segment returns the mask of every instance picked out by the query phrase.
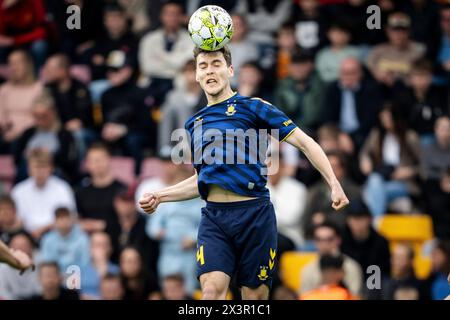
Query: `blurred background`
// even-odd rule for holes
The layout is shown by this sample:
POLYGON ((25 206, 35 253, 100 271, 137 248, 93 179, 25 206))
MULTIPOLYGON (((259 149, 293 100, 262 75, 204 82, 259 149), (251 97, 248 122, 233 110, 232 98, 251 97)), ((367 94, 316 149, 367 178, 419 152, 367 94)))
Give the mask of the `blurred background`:
MULTIPOLYGON (((230 44, 235 72, 231 85, 242 95, 258 96, 276 105, 323 147, 352 204, 338 214, 331 211, 329 189, 305 157, 287 144, 282 144, 280 171, 270 176, 268 185, 277 214, 279 238, 277 273, 271 292, 271 299, 444 299, 450 292, 447 277, 450 271, 450 3, 446 1, 408 0, 240 0, 207 1, 103 0, 0 0, 0 240, 33 256, 39 266, 36 272, 28 271, 22 276, 6 265, 0 265, 0 299, 199 299, 199 287, 195 275, 197 230, 203 203, 200 199, 160 205, 156 215, 146 216, 136 208, 136 200, 145 192, 156 190, 187 178, 193 173, 190 166, 173 164, 170 159, 172 130, 184 127, 185 120, 206 104, 206 99, 195 79, 193 45, 186 28, 190 15, 202 5, 219 4, 232 15, 235 31, 230 44), (369 29, 367 7, 374 4, 379 8, 380 29, 369 29), (74 13, 72 5, 79 6, 79 21, 74 13)), ((239 290, 232 283, 228 299, 240 299, 239 290)))

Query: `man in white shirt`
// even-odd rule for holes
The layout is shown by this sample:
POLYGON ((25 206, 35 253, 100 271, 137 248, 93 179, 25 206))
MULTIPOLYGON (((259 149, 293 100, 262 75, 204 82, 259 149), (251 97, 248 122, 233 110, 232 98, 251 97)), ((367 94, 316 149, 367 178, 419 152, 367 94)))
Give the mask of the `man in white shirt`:
POLYGON ((164 79, 168 79, 172 80, 182 68, 188 60, 192 59, 192 53, 194 46, 187 31, 181 28, 183 8, 179 4, 172 2, 168 2, 162 8, 160 16, 162 27, 145 35, 142 39, 140 43, 138 55, 139 63, 142 74, 151 78, 164 79))
POLYGON ((51 229, 54 221, 54 212, 59 207, 66 207, 75 212, 76 208, 73 192, 70 186, 63 180, 52 175, 53 167, 52 156, 47 151, 36 149, 38 150, 32 150, 28 156, 28 166, 29 178, 19 183, 12 189, 11 194, 17 206, 17 212, 24 224, 24 228, 32 234, 35 239, 39 239, 44 233, 51 229))

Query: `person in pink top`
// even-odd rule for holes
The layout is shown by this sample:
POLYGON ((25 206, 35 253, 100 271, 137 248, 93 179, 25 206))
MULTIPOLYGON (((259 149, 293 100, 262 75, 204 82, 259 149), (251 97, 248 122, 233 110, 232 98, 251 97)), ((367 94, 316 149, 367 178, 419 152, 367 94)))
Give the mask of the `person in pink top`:
POLYGON ((21 50, 15 50, 9 55, 8 60, 9 76, 7 82, 0 86, 0 144, 10 145, 15 140, 27 129, 33 125, 33 119, 31 111, 33 105, 33 101, 39 96, 43 89, 42 84, 35 78, 32 59, 28 52, 21 50))

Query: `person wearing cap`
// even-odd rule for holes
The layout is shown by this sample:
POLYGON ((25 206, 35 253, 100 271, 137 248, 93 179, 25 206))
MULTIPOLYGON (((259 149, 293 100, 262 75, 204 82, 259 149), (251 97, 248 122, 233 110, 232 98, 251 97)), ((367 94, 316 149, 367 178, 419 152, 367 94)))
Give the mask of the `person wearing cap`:
MULTIPOLYGON (((345 254, 357 261, 365 272, 370 265, 375 265, 379 267, 381 271, 381 275, 388 278, 390 274, 390 253, 388 241, 373 228, 372 223, 372 217, 368 208, 362 200, 353 200, 347 209, 347 221, 343 232, 341 250, 345 254)), ((371 274, 363 273, 366 277, 371 274)))
POLYGON ((388 42, 374 47, 369 53, 367 60, 367 66, 376 80, 388 87, 392 87, 397 80, 405 81, 410 72, 413 62, 424 56, 426 47, 422 44, 410 40, 410 32, 411 22, 410 17, 403 13, 399 12, 394 12, 388 18, 386 33, 387 31, 388 42))
POLYGON ((279 106, 295 123, 300 124, 307 128, 314 128, 320 123, 321 108, 323 97, 324 84, 318 75, 314 70, 314 58, 312 54, 305 49, 292 55, 287 79, 280 80, 275 90, 274 97, 275 104, 279 106))
POLYGON ((110 4, 105 7, 103 15, 103 21, 106 31, 106 35, 97 41, 92 50, 92 54, 89 63, 92 74, 92 81, 90 85, 90 89, 93 97, 94 103, 99 103, 103 93, 112 86, 116 85, 116 80, 120 78, 119 73, 128 73, 137 68, 137 40, 128 28, 128 22, 126 12, 124 8, 117 4, 110 4))

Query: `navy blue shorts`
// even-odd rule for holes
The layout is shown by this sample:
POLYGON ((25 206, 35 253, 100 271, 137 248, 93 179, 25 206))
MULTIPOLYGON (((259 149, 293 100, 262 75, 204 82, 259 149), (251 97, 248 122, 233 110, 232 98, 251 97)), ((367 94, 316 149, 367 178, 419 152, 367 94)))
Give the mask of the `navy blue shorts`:
POLYGON ((272 204, 268 198, 260 198, 252 200, 227 203, 207 202, 206 207, 202 208, 202 215, 198 233, 197 254, 197 277, 205 273, 216 271, 222 271, 231 277, 235 276, 238 285, 253 288, 258 287, 262 284, 266 284, 270 289, 274 270, 277 242, 277 232, 275 212, 272 204))

